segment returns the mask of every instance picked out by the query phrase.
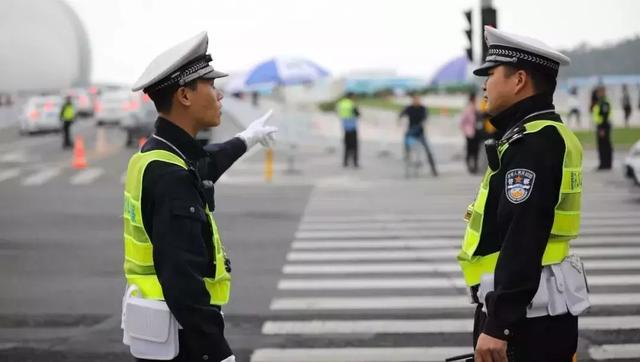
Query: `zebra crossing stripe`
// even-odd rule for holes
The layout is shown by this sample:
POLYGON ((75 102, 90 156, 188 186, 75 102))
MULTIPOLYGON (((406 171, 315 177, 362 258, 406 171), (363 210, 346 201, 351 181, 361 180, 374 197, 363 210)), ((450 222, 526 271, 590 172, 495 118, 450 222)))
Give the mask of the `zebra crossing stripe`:
POLYGON ((69 180, 72 185, 85 185, 91 183, 101 176, 105 171, 101 168, 90 168, 85 170, 81 171, 76 174, 69 180))
MULTIPOLYGON (((266 335, 289 335, 293 334, 302 335, 337 334, 415 334, 438 333, 468 333, 473 331, 473 318, 431 319, 390 319, 358 320, 307 320, 285 321, 267 321, 263 324, 262 333, 266 335)), ((583 331, 601 330, 599 331, 640 329, 640 316, 634 315, 624 316, 584 316, 579 318, 579 329, 583 331)))
MULTIPOLYGON (((467 225, 461 217, 451 220, 398 221, 386 222, 370 222, 338 223, 301 223, 298 230, 307 232, 316 231, 346 231, 395 230, 409 230, 407 229, 429 230, 435 228, 441 229, 444 227, 456 228, 467 225)), ((622 226, 633 225, 638 216, 634 218, 600 219, 587 219, 582 221, 582 227, 609 226, 622 226)))
POLYGON ((373 347, 371 348, 284 348, 283 349, 271 348, 258 349, 253 352, 250 361, 253 362, 427 362, 436 361, 440 362, 449 357, 460 355, 473 352, 471 347, 427 347, 423 348, 401 347, 392 347, 388 348, 380 347, 373 347))
POLYGON ((30 176, 23 180, 22 184, 26 186, 36 186, 41 185, 45 183, 51 179, 59 175, 61 171, 60 168, 46 168, 30 176))
POLYGON ((597 360, 629 359, 640 359, 640 343, 636 343, 634 344, 609 344, 589 347, 589 354, 592 359, 597 360))
MULTIPOLYGON (((426 289, 449 288, 466 288, 463 278, 448 278, 436 277, 434 278, 350 278, 328 279, 283 279, 278 282, 278 290, 378 290, 401 289, 417 289, 421 290, 426 289)), ((588 281, 590 286, 640 286, 640 277, 634 274, 632 275, 588 275, 588 281)))
MULTIPOLYGON (((450 227, 446 228, 435 228, 419 230, 407 230, 403 229, 395 230, 345 230, 333 231, 329 230, 317 231, 298 231, 294 234, 296 239, 326 239, 381 238, 398 238, 439 237, 444 238, 451 237, 462 237, 464 234, 464 226, 462 223, 458 229, 450 227)), ((580 231, 581 235, 597 235, 606 236, 614 234, 630 234, 637 235, 640 231, 640 225, 634 222, 630 221, 628 225, 621 226, 601 227, 590 227, 588 226, 582 227, 580 231)))
MULTIPOLYGON (((382 222, 411 221, 435 221, 462 220, 463 212, 458 213, 446 214, 386 214, 364 215, 348 215, 338 216, 316 215, 305 213, 301 222, 302 224, 319 223, 342 223, 365 222, 382 222)), ((618 212, 605 212, 599 213, 589 212, 585 212, 580 215, 583 220, 600 219, 620 219, 625 218, 633 220, 637 220, 637 212, 629 211, 622 211, 618 212)))
MULTIPOLYGON (((432 249, 394 250, 354 251, 294 251, 287 254, 287 261, 356 261, 379 260, 441 260, 454 259, 459 254, 459 250, 452 248, 436 248, 432 249)), ((578 255, 585 258, 594 257, 605 257, 636 256, 640 255, 640 247, 576 247, 571 250, 578 255)))
MULTIPOLYGON (((455 272, 460 272, 460 266, 455 263, 368 263, 346 264, 327 263, 309 264, 287 264, 283 266, 283 274, 395 274, 418 273, 455 272)), ((599 270, 615 270, 640 269, 640 260, 634 259, 588 259, 583 261, 587 272, 599 270)))
MULTIPOLYGON (((411 239, 359 239, 299 241, 295 241, 291 244, 293 250, 343 249, 394 249, 423 248, 460 247, 462 237, 457 238, 411 239)), ((602 245, 612 244, 631 245, 636 245, 640 244, 640 238, 628 236, 598 236, 596 237, 580 237, 571 242, 573 246, 602 245)))
MULTIPOLYGON (((473 307, 468 298, 460 295, 452 296, 404 296, 400 297, 392 296, 360 297, 311 297, 289 298, 274 298, 269 309, 273 310, 364 310, 415 309, 421 310, 442 309, 468 309, 473 307)), ((604 294, 590 294, 590 300, 593 306, 612 306, 635 305, 640 298, 640 293, 608 293, 604 294)))
POLYGON ((19 176, 21 172, 19 168, 11 168, 13 169, 9 169, 2 171, 0 171, 0 182, 19 176))

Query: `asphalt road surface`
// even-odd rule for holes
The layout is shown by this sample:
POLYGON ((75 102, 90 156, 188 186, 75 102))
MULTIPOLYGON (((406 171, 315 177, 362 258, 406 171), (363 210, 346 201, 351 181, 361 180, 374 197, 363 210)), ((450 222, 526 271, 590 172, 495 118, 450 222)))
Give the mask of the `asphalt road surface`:
MULTIPOLYGON (((449 147, 435 146, 442 176, 433 179, 424 169, 419 178, 405 179, 399 155, 380 158, 364 144, 361 170, 342 169, 339 154, 330 152, 340 140, 324 146, 297 147, 295 172, 291 172, 287 157, 289 148, 276 149, 275 181, 264 183, 262 149, 244 156, 216 187, 216 218, 233 263, 234 285, 231 302, 225 309, 227 335, 239 361, 268 362, 339 362, 442 361, 446 357, 471 351, 472 310, 454 258, 465 226, 461 217, 472 199, 480 177, 467 175, 449 147)), ((73 132, 84 137, 89 167, 78 171, 71 167, 72 152, 61 150, 61 134, 46 134, 20 138, 12 125, 0 131, 0 285, 0 361, 119 361, 131 359, 121 342, 120 303, 124 287, 122 272, 122 182, 128 158, 135 150, 124 147, 124 133, 116 128, 97 128, 91 119, 78 122, 73 132)), ((593 159, 586 160, 583 234, 574 244, 574 251, 583 257, 589 275, 594 307, 581 320, 579 360, 638 361, 640 352, 640 192, 627 184, 619 168, 609 173, 592 173, 593 159)), ((233 136, 240 128, 230 119, 214 136, 219 140, 233 136)))

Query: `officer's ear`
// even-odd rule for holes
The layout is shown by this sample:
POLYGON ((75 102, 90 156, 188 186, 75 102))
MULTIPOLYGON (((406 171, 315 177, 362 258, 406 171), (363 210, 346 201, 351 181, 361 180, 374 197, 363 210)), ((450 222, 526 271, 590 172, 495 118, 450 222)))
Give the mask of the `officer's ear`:
POLYGON ((515 93, 518 94, 530 87, 533 87, 532 79, 528 73, 524 70, 518 68, 513 75, 513 80, 515 83, 515 93))
POLYGON ((194 94, 193 90, 189 87, 179 87, 174 95, 174 98, 177 102, 186 107, 191 106, 192 104, 194 94))

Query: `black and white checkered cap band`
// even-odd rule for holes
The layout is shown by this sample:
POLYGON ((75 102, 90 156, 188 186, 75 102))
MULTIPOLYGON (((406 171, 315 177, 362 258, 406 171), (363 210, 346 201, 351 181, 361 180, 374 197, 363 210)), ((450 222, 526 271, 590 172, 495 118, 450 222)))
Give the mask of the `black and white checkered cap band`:
POLYGON ((509 63, 517 63, 521 62, 528 63, 532 65, 545 67, 556 72, 558 71, 560 64, 557 62, 543 56, 520 49, 510 47, 491 45, 488 50, 488 54, 485 60, 486 62, 509 63))
POLYGON ((192 80, 196 79, 206 74, 214 71, 213 67, 208 64, 211 62, 212 58, 209 54, 207 54, 185 65, 160 81, 145 89, 145 92, 152 92, 170 86, 178 84, 181 86, 192 80))

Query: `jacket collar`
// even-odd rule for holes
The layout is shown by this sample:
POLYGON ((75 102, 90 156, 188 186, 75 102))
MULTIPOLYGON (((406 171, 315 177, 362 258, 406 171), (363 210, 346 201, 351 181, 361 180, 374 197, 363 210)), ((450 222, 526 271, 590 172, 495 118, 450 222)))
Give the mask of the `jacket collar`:
POLYGON ((200 145, 193 137, 181 128, 170 121, 162 117, 158 117, 155 124, 155 135, 163 141, 168 142, 171 149, 175 148, 186 157, 188 161, 197 161, 207 155, 206 151, 200 145))
POLYGON ((555 108, 553 104, 553 96, 548 94, 537 94, 519 101, 497 115, 491 118, 490 122, 497 130, 497 136, 500 138, 513 127, 530 118, 531 120, 540 119, 537 115, 540 114, 546 114, 553 113, 552 117, 547 116, 546 119, 554 119, 559 118, 555 113, 555 108))

